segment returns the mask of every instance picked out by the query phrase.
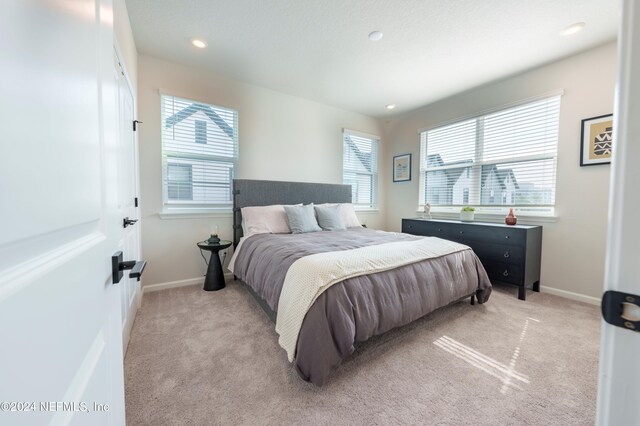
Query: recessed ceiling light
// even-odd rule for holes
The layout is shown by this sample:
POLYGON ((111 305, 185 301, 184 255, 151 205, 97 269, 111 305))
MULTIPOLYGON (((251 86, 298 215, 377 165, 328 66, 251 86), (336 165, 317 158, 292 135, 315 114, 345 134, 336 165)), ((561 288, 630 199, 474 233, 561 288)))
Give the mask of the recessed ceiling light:
POLYGON ((385 107, 386 109, 391 110, 395 108, 396 106, 396 104, 387 104, 385 107))
POLYGON ((379 31, 373 31, 368 36, 370 40, 375 42, 381 40, 383 37, 383 33, 379 31))
POLYGON ((561 31, 561 35, 567 36, 575 34, 581 31, 586 25, 586 23, 582 22, 578 22, 567 27, 563 30, 561 31))
POLYGON ((201 48, 205 48, 207 47, 207 43, 205 41, 198 39, 192 39, 191 42, 195 47, 201 48))

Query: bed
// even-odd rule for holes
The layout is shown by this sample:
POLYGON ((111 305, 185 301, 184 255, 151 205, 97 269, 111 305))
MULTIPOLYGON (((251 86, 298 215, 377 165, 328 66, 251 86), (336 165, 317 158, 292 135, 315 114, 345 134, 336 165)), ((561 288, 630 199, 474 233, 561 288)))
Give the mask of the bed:
POLYGON ((321 386, 336 365, 353 353, 356 343, 409 323, 442 307, 466 298, 485 304, 491 293, 491 284, 479 260, 470 248, 438 238, 378 231, 362 227, 298 234, 280 233, 276 234, 266 233, 243 238, 242 211, 244 207, 297 204, 351 203, 351 186, 341 185, 235 179, 234 184, 234 254, 231 265, 235 279, 245 285, 276 326, 280 342, 302 379, 321 386))

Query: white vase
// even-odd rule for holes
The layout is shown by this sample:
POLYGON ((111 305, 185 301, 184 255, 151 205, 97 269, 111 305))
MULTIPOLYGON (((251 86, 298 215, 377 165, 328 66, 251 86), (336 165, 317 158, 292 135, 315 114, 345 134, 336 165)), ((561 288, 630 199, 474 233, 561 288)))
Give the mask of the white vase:
POLYGON ((460 214, 460 220, 463 221, 473 221, 474 219, 474 211, 461 211, 460 214))

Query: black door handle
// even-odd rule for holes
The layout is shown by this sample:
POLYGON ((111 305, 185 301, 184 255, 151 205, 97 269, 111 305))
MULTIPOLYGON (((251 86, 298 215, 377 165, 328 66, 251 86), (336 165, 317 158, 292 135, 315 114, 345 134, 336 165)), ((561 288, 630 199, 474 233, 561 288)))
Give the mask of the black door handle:
POLYGON ((134 265, 129 274, 130 279, 131 278, 137 278, 137 281, 140 281, 140 278, 146 266, 146 261, 136 261, 134 265))
POLYGON ((112 280, 113 284, 119 283, 123 276, 123 270, 131 270, 129 277, 132 278, 137 278, 137 281, 140 281, 140 278, 146 266, 146 261, 123 261, 123 255, 122 251, 117 251, 112 257, 112 280))
POLYGON ((129 225, 133 225, 139 220, 135 219, 130 219, 127 217, 126 216, 123 220, 123 228, 125 228, 129 226, 129 225))

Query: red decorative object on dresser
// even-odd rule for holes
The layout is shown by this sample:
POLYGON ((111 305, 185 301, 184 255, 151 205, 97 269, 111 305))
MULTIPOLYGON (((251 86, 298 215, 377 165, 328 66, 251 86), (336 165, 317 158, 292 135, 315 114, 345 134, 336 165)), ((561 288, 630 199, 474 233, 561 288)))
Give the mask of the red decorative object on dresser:
POLYGON ((517 224, 517 217, 514 212, 512 207, 510 210, 508 214, 505 218, 505 223, 512 226, 517 224))

